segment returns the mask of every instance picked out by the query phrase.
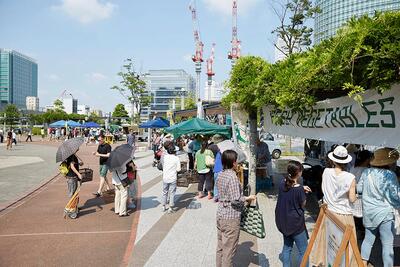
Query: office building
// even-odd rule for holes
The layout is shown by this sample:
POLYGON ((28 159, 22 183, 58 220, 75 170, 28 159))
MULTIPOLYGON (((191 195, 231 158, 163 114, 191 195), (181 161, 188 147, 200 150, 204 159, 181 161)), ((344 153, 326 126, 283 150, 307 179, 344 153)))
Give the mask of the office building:
POLYGON ((64 110, 67 114, 76 113, 77 113, 78 109, 78 100, 71 97, 72 98, 63 98, 61 99, 63 103, 64 110))
POLYGON ((98 109, 91 109, 90 112, 91 115, 92 113, 97 116, 99 117, 103 117, 103 113, 102 110, 98 109))
POLYGON ((26 110, 37 111, 39 110, 39 98, 34 96, 29 96, 27 97, 26 98, 26 110))
POLYGON ((148 95, 150 95, 152 100, 150 106, 142 109, 141 118, 146 119, 151 115, 157 114, 157 116, 166 116, 167 111, 171 109, 173 100, 179 105, 181 96, 187 97, 195 94, 195 81, 192 76, 181 69, 167 69, 163 70, 151 70, 142 76, 142 79, 146 82, 148 95))
POLYGON ((336 31, 352 17, 354 16, 359 17, 365 14, 372 15, 377 11, 389 11, 400 10, 400 0, 316 0, 315 4, 321 9, 321 13, 316 15, 314 29, 314 41, 316 44, 335 35, 336 31))
POLYGON ((223 86, 215 81, 212 81, 211 87, 210 85, 209 87, 208 83, 207 81, 204 89, 205 95, 204 100, 207 101, 221 101, 221 100, 224 95, 224 90, 223 86))
POLYGON ((90 107, 87 105, 77 105, 77 114, 84 115, 88 116, 90 113, 90 107))
POLYGON ((7 104, 15 104, 20 109, 26 109, 26 96, 38 96, 38 67, 35 60, 13 50, 5 49, 0 49, 0 100, 1 106, 5 106, 7 104))

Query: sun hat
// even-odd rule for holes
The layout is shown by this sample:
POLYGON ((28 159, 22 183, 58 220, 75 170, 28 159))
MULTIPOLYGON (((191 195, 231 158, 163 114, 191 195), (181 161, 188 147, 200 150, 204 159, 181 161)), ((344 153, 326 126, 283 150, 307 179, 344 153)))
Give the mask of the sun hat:
POLYGON ((329 153, 328 156, 328 158, 335 162, 340 164, 344 164, 348 163, 352 161, 352 158, 348 153, 347 149, 343 146, 337 146, 334 150, 334 151, 329 153))
POLYGON ((223 136, 219 135, 220 134, 215 134, 211 139, 211 141, 215 144, 217 144, 223 141, 224 141, 224 140, 223 136))
POLYGON ((374 153, 373 158, 370 162, 370 165, 373 166, 383 166, 390 165, 396 162, 399 158, 399 154, 397 150, 390 148, 378 148, 374 153))

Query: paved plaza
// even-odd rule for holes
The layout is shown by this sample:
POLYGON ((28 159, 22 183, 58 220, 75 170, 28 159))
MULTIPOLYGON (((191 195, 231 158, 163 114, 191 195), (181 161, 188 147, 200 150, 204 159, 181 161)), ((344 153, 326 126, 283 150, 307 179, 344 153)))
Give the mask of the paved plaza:
MULTIPOLYGON (((3 159, 0 166, 1 199, 0 203, 4 209, 0 213, 0 252, 1 266, 169 266, 215 266, 215 254, 217 242, 216 223, 216 212, 217 204, 211 200, 194 198, 198 184, 193 184, 188 187, 177 187, 177 211, 172 214, 163 213, 161 209, 162 173, 151 165, 153 156, 151 151, 140 150, 136 155, 136 163, 140 168, 139 173, 140 177, 137 207, 128 217, 121 218, 113 214, 113 197, 105 196, 96 199, 91 193, 96 191, 98 184, 98 158, 92 156, 92 152, 96 150, 97 145, 82 146, 78 154, 87 167, 94 169, 94 180, 82 185, 79 205, 81 209, 77 220, 63 219, 63 208, 67 202, 65 178, 57 174, 57 165, 54 161, 55 151, 59 143, 35 142, 31 144, 22 144, 11 151, 2 152, 3 159), (11 179, 15 179, 19 186, 12 186, 11 179)), ((279 258, 283 240, 275 225, 274 213, 277 195, 276 188, 258 194, 258 203, 263 213, 267 236, 262 240, 242 232, 235 260, 236 266, 282 266, 279 258)), ((311 196, 308 203, 306 219, 308 231, 312 232, 318 209, 314 200, 311 196)), ((276 184, 282 176, 276 175, 276 184)))

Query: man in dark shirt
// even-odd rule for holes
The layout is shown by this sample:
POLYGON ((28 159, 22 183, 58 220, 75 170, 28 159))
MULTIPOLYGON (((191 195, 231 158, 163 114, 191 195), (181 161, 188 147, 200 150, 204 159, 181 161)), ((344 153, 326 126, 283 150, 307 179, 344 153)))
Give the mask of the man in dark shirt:
POLYGON ((111 146, 104 141, 105 138, 104 135, 100 135, 98 139, 99 143, 98 147, 97 152, 93 152, 93 155, 100 157, 99 163, 100 167, 99 171, 100 173, 100 182, 98 191, 92 194, 97 197, 101 196, 104 185, 105 183, 107 191, 111 189, 110 184, 107 179, 106 175, 108 170, 108 166, 105 164, 107 160, 110 155, 111 150, 111 146))

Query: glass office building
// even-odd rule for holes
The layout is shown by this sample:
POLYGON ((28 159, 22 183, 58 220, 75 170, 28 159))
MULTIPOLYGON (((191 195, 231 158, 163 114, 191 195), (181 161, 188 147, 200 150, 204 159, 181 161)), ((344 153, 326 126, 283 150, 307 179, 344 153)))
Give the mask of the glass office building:
POLYGON ((353 16, 359 17, 365 14, 372 15, 377 11, 389 11, 400 10, 400 0, 316 0, 315 3, 321 9, 321 13, 316 15, 314 29, 314 42, 317 44, 324 40, 333 36, 339 28, 349 20, 353 16))
POLYGON ((187 96, 195 93, 195 80, 183 70, 179 69, 178 70, 170 69, 165 70, 151 70, 144 74, 142 78, 146 82, 148 95, 151 95, 152 99, 150 107, 143 108, 141 115, 142 119, 147 119, 149 116, 149 112, 161 116, 165 115, 172 107, 173 100, 176 100, 176 107, 180 109, 180 99, 182 95, 187 96))
POLYGON ((0 49, 0 106, 3 107, 7 104, 14 104, 21 109, 26 109, 26 97, 30 96, 37 97, 38 95, 38 67, 35 60, 13 50, 4 49, 0 49))

